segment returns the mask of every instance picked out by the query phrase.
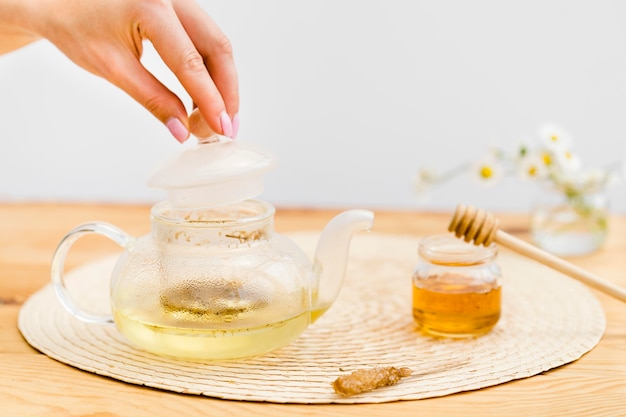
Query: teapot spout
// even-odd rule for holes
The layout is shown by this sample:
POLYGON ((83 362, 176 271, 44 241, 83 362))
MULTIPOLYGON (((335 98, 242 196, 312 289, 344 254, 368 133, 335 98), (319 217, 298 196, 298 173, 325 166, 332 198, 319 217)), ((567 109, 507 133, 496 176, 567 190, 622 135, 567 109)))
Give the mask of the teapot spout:
POLYGON ((368 210, 354 209, 339 214, 328 223, 321 234, 315 253, 314 265, 319 275, 319 280, 317 288, 317 297, 312 298, 313 306, 312 321, 316 319, 330 307, 336 298, 341 288, 346 271, 350 242, 353 234, 358 231, 369 230, 373 227, 374 213, 368 210))

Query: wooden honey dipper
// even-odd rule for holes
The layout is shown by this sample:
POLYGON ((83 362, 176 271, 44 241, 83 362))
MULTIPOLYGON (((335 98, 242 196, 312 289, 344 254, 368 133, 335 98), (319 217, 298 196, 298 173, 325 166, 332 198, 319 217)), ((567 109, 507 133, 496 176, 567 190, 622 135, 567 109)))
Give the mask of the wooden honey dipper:
POLYGON ((454 233, 459 238, 463 237, 466 242, 472 242, 476 245, 488 246, 493 242, 526 256, 597 289, 626 303, 626 290, 558 257, 540 249, 499 229, 499 221, 492 213, 461 204, 458 205, 448 228, 449 231, 454 233))

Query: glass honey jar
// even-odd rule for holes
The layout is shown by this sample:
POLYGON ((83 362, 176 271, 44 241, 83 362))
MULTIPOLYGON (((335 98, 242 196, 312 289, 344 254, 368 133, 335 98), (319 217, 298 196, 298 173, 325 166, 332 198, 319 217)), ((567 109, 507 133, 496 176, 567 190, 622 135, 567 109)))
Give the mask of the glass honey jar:
POLYGON ((435 235, 422 239, 418 246, 419 261, 412 278, 413 308, 413 317, 422 331, 429 335, 459 338, 477 336, 489 332, 498 322, 501 312, 501 272, 496 260, 498 249, 494 243, 487 247, 473 245, 451 235, 435 235))

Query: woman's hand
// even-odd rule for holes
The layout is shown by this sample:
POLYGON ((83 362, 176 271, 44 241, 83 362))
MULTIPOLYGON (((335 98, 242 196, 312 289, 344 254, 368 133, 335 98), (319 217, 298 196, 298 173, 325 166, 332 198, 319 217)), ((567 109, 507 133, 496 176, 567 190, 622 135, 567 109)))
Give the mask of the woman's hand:
POLYGON ((189 119, 182 101, 143 67, 140 61, 143 40, 149 40, 165 63, 176 76, 190 96, 202 117, 194 117, 194 129, 206 133, 211 131, 234 138, 237 134, 239 122, 238 114, 239 102, 237 75, 229 40, 207 14, 192 0, 0 0, 0 25, 6 20, 6 12, 13 12, 5 27, 12 27, 12 34, 21 33, 22 39, 14 43, 19 46, 39 36, 47 39, 78 65, 95 74, 104 78, 125 91, 165 124, 178 141, 183 142, 189 137, 189 119))

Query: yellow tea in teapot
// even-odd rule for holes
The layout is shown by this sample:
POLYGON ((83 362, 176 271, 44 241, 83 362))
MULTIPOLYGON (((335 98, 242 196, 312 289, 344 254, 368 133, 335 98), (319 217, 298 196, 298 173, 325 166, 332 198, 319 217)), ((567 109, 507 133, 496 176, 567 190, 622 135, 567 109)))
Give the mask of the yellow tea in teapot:
POLYGON ((163 325, 141 320, 129 313, 116 312, 114 316, 117 325, 130 341, 143 348, 159 354, 170 356, 194 358, 228 359, 258 355, 271 350, 276 346, 280 346, 288 344, 308 326, 310 313, 305 312, 295 317, 276 323, 265 324, 258 327, 213 329, 201 328, 190 329, 163 325))
MULTIPOLYGON (((268 304, 261 293, 247 294, 236 281, 223 280, 221 287, 214 284, 220 280, 213 280, 210 285, 200 283, 196 281, 187 280, 173 287, 162 290, 158 297, 156 293, 142 295, 143 302, 138 305, 128 305, 123 310, 117 309, 114 313, 115 323, 131 342, 150 351, 165 355, 186 358, 204 358, 219 359, 252 356, 267 352, 275 347, 288 344, 310 324, 311 313, 303 307, 300 313, 282 320, 266 322, 268 304)), ((270 315, 281 315, 274 307, 270 315)))

